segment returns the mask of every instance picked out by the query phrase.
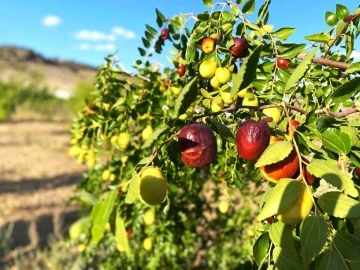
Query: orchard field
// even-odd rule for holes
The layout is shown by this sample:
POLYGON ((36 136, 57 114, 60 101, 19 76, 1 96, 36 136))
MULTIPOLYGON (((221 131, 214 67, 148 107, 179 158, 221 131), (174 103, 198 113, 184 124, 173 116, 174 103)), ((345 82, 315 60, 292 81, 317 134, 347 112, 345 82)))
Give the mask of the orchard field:
POLYGON ((80 218, 71 225, 68 236, 63 243, 64 249, 75 250, 81 264, 76 265, 81 269, 194 269, 360 269, 360 76, 360 65, 353 57, 359 34, 360 7, 353 11, 339 3, 317 20, 325 20, 327 27, 321 32, 298 38, 299 44, 287 41, 297 32, 291 26, 279 28, 269 23, 271 1, 242 0, 222 2, 203 0, 203 13, 166 14, 155 8, 156 21, 145 25, 138 60, 134 59, 135 73, 128 72, 114 54, 107 56, 105 64, 98 69, 93 90, 84 101, 85 105, 72 122, 69 154, 75 163, 84 164, 87 168, 72 200, 80 206, 80 218), (150 63, 158 55, 166 55, 171 64, 164 69, 150 63))

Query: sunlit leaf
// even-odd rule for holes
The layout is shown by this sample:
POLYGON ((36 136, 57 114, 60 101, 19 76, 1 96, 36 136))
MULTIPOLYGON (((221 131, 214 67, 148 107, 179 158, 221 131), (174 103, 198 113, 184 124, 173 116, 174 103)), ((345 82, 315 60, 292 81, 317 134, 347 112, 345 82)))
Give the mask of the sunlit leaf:
POLYGON ((247 2, 243 5, 242 12, 245 14, 250 14, 254 11, 255 7, 255 1, 253 0, 247 0, 247 2))
POLYGON ((296 250, 294 241, 292 237, 292 231, 289 226, 279 221, 278 222, 271 224, 270 228, 269 233, 270 238, 274 245, 280 247, 284 250, 288 251, 289 253, 297 255, 297 251, 296 250))
POLYGON ((336 153, 345 155, 349 153, 351 149, 351 143, 350 138, 346 133, 339 130, 340 129, 332 128, 328 128, 323 132, 321 133, 324 146, 330 150, 336 153))
POLYGON ((131 181, 129 185, 125 199, 125 203, 130 204, 132 204, 138 197, 140 192, 139 185, 139 177, 137 173, 135 172, 133 172, 131 181))
POLYGON ((169 129, 169 127, 167 126, 164 126, 156 128, 149 138, 147 138, 141 147, 142 149, 150 147, 157 141, 160 135, 169 129))
POLYGON ((187 98, 188 93, 192 91, 196 91, 197 94, 197 78, 196 76, 184 86, 177 98, 174 109, 174 115, 176 118, 179 114, 180 110, 184 105, 185 104, 182 104, 187 102, 186 96, 187 98))
POLYGON ((360 218, 360 202, 357 201, 347 196, 340 192, 328 192, 319 197, 318 203, 322 210, 331 215, 340 218, 360 218))
POLYGON ((350 74, 358 72, 360 72, 360 62, 354 62, 356 63, 352 63, 350 66, 350 67, 347 68, 345 72, 346 74, 350 74))
POLYGON ((324 43, 328 43, 330 41, 330 37, 328 35, 322 34, 311 34, 313 35, 309 35, 304 38, 307 40, 317 42, 324 43))
POLYGON ((203 4, 207 7, 211 7, 213 5, 212 0, 203 0, 203 4))
POLYGON ((279 141, 269 145, 263 153, 255 164, 255 167, 259 167, 267 165, 276 163, 286 158, 291 152, 293 148, 292 143, 288 141, 279 141))
POLYGON ((296 31, 296 29, 294 28, 282 28, 278 30, 271 34, 273 35, 273 36, 278 38, 282 40, 286 40, 290 35, 296 31))
POLYGON ((121 252, 125 252, 128 258, 130 258, 132 256, 126 231, 126 230, 123 218, 121 217, 120 206, 118 210, 117 208, 116 214, 115 227, 116 225, 115 232, 115 238, 117 245, 117 249, 121 252))

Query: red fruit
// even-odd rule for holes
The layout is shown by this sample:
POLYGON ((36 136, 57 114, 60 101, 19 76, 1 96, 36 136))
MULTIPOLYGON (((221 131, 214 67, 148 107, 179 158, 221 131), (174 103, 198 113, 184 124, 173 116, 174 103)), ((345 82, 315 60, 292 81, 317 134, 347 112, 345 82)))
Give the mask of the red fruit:
POLYGON ((287 68, 288 66, 291 61, 290 60, 279 57, 276 60, 276 64, 278 68, 288 69, 287 68))
POLYGON ((293 149, 289 156, 284 159, 276 163, 260 167, 260 171, 263 177, 267 180, 275 183, 284 178, 292 178, 299 170, 299 161, 298 156, 295 149, 293 149))
POLYGON ((246 160, 251 161, 257 160, 268 146, 270 141, 270 131, 269 127, 266 122, 261 120, 259 121, 250 120, 246 120, 239 128, 236 135, 237 149, 239 156, 246 160))
POLYGON ((169 38, 169 30, 167 28, 163 28, 161 31, 160 35, 163 40, 165 40, 169 38))
POLYGON ((186 67, 182 65, 180 66, 179 66, 178 70, 178 74, 181 78, 182 77, 184 76, 186 71, 186 67))
POLYGON ((275 218, 273 217, 275 216, 272 216, 267 218, 266 219, 269 224, 272 224, 275 218))
POLYGON ((236 58, 240 57, 247 51, 248 45, 248 41, 244 38, 233 37, 234 44, 231 48, 232 55, 236 58))
POLYGON ((127 229, 126 232, 128 238, 130 238, 132 234, 132 230, 131 229, 127 229))
POLYGON ((285 131, 285 136, 287 140, 289 140, 294 136, 292 135, 296 132, 295 131, 300 124, 297 120, 290 120, 290 123, 288 124, 288 128, 286 132, 285 131))
POLYGON ((357 167, 355 170, 358 177, 359 179, 360 177, 360 167, 357 167))
POLYGON ((200 123, 192 123, 184 126, 181 130, 179 136, 178 146, 181 153, 181 158, 184 164, 189 167, 193 168, 200 167, 205 167, 211 164, 214 159, 215 159, 217 151, 217 146, 216 139, 213 133, 213 131, 204 124, 200 123))
POLYGON ((305 179, 309 185, 312 185, 315 179, 315 177, 311 174, 310 174, 306 168, 306 167, 304 164, 302 167, 303 172, 302 170, 305 179))
POLYGON ((201 44, 201 48, 204 53, 210 53, 214 51, 216 44, 216 42, 214 38, 210 37, 206 37, 204 38, 203 39, 201 44))

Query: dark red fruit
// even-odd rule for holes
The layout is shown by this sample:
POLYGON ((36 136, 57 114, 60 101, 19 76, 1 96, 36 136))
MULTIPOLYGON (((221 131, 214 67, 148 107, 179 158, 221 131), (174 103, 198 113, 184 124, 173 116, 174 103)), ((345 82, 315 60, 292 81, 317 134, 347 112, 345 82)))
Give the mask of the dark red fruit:
POLYGON ((290 60, 279 57, 276 60, 276 64, 278 68, 287 69, 288 66, 291 61, 290 60))
POLYGON ((246 39, 244 38, 233 37, 234 44, 231 48, 232 55, 236 58, 240 57, 247 51, 248 47, 248 43, 246 39))
POLYGON ((341 72, 339 76, 340 79, 342 79, 346 78, 346 74, 342 72, 341 72))
POLYGON ((132 230, 131 229, 127 229, 126 232, 128 238, 130 238, 132 234, 132 230))
POLYGON ((161 31, 160 35, 163 40, 165 40, 169 38, 169 30, 167 28, 163 28, 161 31))
POLYGON ((360 177, 360 167, 357 167, 355 170, 358 177, 359 179, 360 177))
POLYGON ((253 161, 258 159, 267 147, 270 141, 270 131, 269 127, 266 122, 261 120, 257 121, 253 120, 246 120, 239 128, 236 135, 237 149, 239 156, 248 161, 253 161))
MULTIPOLYGON (((315 178, 312 174, 311 175, 308 171, 305 164, 302 164, 302 172, 305 179, 309 185, 312 185, 315 179, 315 178)), ((308 163, 310 162, 305 158, 303 158, 303 162, 304 160, 307 164, 308 163)))
POLYGON ((178 74, 181 78, 182 77, 184 76, 186 71, 186 67, 182 65, 180 66, 179 66, 178 70, 178 74))
POLYGON ((200 167, 205 167, 211 164, 214 159, 215 159, 217 151, 217 146, 216 139, 213 133, 213 131, 204 124, 200 123, 192 123, 184 126, 181 130, 179 136, 178 146, 181 153, 181 158, 184 164, 189 167, 193 168, 200 167))
POLYGON ((275 216, 273 216, 266 218, 266 219, 269 224, 272 224, 273 223, 275 218, 273 217, 275 216))

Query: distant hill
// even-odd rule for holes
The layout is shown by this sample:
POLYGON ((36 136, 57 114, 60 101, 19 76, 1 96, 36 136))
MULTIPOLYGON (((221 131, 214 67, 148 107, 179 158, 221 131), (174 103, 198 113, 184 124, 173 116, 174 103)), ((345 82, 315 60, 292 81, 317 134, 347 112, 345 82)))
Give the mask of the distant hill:
POLYGON ((78 82, 83 81, 92 82, 97 72, 97 68, 91 66, 70 61, 65 61, 57 59, 49 59, 29 49, 10 46, 0 46, 0 81, 7 81, 12 78, 22 81, 28 81, 36 79, 50 87, 52 92, 61 92, 71 94, 78 82))

